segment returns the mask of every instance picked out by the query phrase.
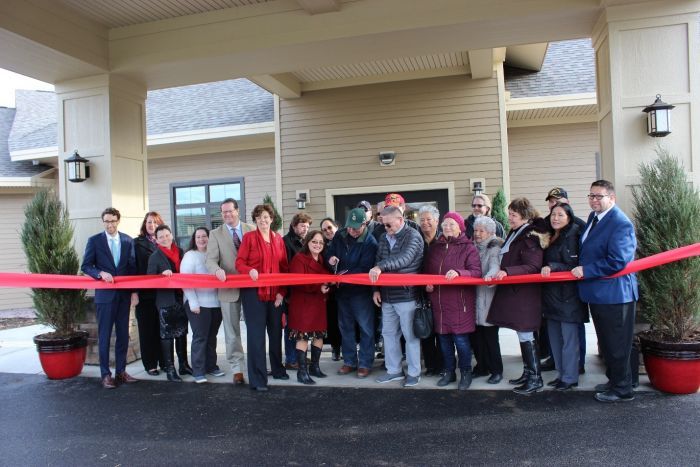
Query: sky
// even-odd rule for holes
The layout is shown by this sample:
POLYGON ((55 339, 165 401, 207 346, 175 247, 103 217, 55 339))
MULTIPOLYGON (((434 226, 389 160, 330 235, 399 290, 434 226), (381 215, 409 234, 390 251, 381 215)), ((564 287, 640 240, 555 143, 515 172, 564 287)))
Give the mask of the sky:
POLYGON ((15 90, 18 89, 43 90, 54 90, 54 86, 50 84, 46 83, 14 73, 8 70, 0 69, 0 107, 15 107, 15 90))

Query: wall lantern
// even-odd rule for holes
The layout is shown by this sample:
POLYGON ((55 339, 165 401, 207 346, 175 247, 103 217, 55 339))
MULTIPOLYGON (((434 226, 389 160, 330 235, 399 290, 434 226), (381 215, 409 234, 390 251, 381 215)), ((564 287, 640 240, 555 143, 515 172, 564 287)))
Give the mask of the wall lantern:
POLYGON ((478 196, 483 193, 484 189, 483 190, 483 185, 481 181, 474 181, 473 184, 472 190, 474 194, 474 196, 478 196))
POLYGON ((304 210, 306 207, 306 205, 309 201, 309 191, 307 190, 298 190, 296 193, 296 198, 297 208, 300 210, 304 210))
POLYGON ((664 137, 671 133, 670 121, 671 119, 671 114, 670 110, 676 106, 661 101, 661 96, 657 93, 655 102, 643 109, 643 112, 647 113, 647 131, 649 136, 656 137, 664 137))
POLYGON ((87 165, 88 159, 81 157, 76 149, 72 156, 66 159, 65 160, 66 168, 68 176, 68 180, 71 182, 82 182, 90 177, 90 169, 87 165))

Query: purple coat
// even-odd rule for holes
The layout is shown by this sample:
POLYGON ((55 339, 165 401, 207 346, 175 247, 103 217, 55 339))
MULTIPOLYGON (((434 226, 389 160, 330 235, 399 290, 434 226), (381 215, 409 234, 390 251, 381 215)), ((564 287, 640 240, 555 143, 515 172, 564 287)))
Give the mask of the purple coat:
MULTIPOLYGON (((530 332, 539 330, 541 323, 541 285, 537 283, 524 284, 497 285, 495 296, 492 302, 487 319, 488 323, 522 332, 530 332)), ((535 232, 532 225, 525 225, 523 231, 511 244, 508 252, 504 254, 501 260, 501 269, 507 272, 508 276, 540 273, 543 263, 543 248, 548 244, 548 235, 535 232)))
MULTIPOLYGON (((429 294, 432 304, 435 332, 439 334, 462 334, 474 332, 475 324, 476 293, 474 286, 460 286, 447 285, 436 286, 433 292, 429 294)), ((430 244, 423 271, 427 274, 444 275, 451 269, 457 271, 461 277, 481 277, 481 264, 479 254, 473 243, 462 233, 458 238, 440 236, 435 242, 430 244)))

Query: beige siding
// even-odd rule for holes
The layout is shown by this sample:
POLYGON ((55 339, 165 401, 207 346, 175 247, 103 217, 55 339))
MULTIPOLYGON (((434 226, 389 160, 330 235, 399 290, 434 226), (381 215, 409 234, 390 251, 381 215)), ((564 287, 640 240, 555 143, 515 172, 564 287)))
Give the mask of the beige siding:
POLYGON ((245 200, 247 213, 243 217, 248 220, 250 212, 255 205, 260 203, 267 192, 275 199, 274 148, 254 150, 149 160, 148 172, 149 192, 149 203, 150 209, 158 212, 162 215, 167 223, 172 223, 170 199, 170 184, 178 182, 193 182, 240 177, 244 177, 245 200))
POLYGON ((586 219, 590 210, 586 198, 591 182, 596 179, 596 168, 595 155, 599 150, 599 141, 596 123, 581 123, 575 124, 514 128, 508 129, 511 182, 511 197, 524 196, 531 200, 535 206, 543 212, 547 213, 547 204, 544 200, 546 194, 552 187, 559 186, 565 188, 569 195, 570 202, 577 216, 586 219))
MULTIPOLYGON (((0 236, 3 240, 3 252, 0 256, 0 272, 26 272, 26 260, 20 240, 20 233, 24 219, 24 209, 26 205, 32 198, 33 194, 1 194, 0 199, 0 211, 3 215, 3 221, 0 225, 0 236)), ((33 307, 30 294, 31 290, 27 288, 6 288, 0 287, 0 310, 23 308, 29 308, 33 307)))
POLYGON ((502 184, 500 133, 497 80, 493 79, 471 80, 466 75, 344 88, 304 93, 300 99, 282 100, 280 106, 280 126, 283 202, 286 225, 296 210, 294 200, 295 190, 310 189, 311 202, 306 210, 317 220, 326 215, 325 190, 374 186, 445 182, 454 182, 456 208, 463 213, 468 210, 469 178, 485 177, 489 194, 493 192, 502 184), (395 166, 379 167, 378 152, 388 150, 398 153, 395 166))

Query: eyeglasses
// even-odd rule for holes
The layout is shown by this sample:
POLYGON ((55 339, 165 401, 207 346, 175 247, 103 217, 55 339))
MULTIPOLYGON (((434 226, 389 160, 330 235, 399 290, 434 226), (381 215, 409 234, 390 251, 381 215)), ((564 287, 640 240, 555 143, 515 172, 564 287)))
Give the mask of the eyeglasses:
POLYGON ((481 208, 485 206, 482 204, 472 204, 472 208, 481 208))
POLYGON ((118 224, 119 222, 119 220, 103 220, 103 223, 108 224, 118 224))
POLYGON ((324 242, 322 241, 310 240, 312 241, 308 242, 314 245, 324 245, 324 242))
POLYGON ((599 201, 606 197, 611 196, 608 194, 595 194, 591 193, 587 195, 587 198, 590 200, 594 200, 594 199, 599 201))

